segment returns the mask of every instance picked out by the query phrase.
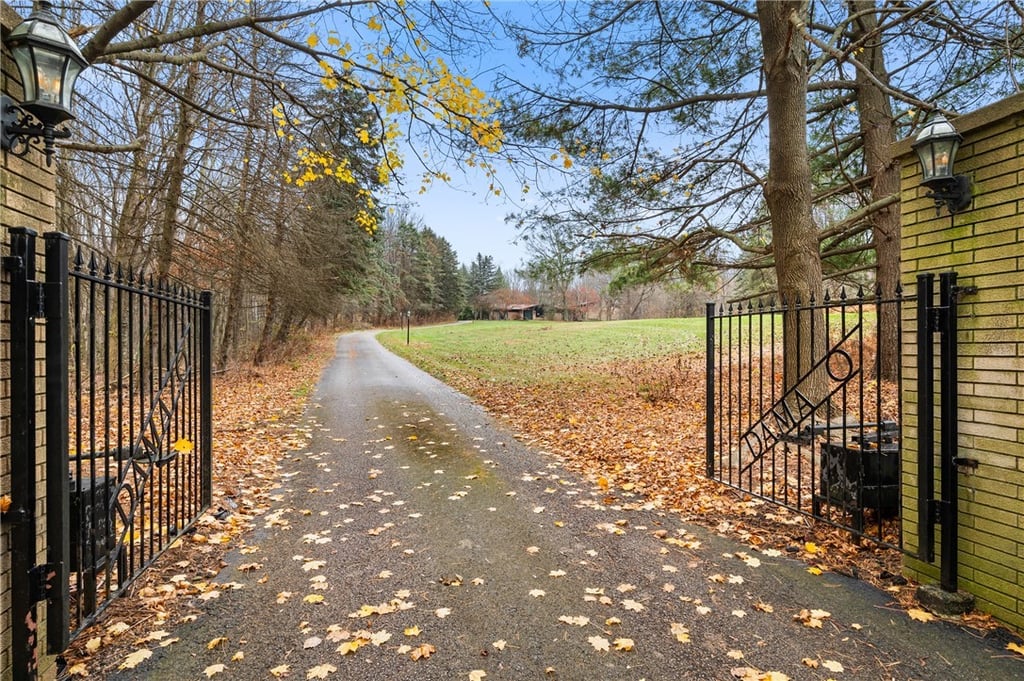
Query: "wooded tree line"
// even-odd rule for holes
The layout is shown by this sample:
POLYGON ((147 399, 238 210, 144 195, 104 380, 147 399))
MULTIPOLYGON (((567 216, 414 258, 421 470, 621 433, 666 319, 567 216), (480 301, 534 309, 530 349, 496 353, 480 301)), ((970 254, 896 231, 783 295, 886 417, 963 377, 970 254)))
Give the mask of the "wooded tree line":
POLYGON ((613 291, 667 279, 708 280, 721 268, 746 271, 788 300, 820 297, 825 279, 895 288, 899 275, 898 169, 889 149, 894 140, 912 133, 933 109, 952 114, 1020 89, 1024 35, 1020 0, 994 2, 835 0, 533 3, 528 14, 488 3, 232 2, 165 3, 139 0, 122 5, 110 1, 63 9, 94 66, 83 79, 74 141, 61 151, 59 228, 131 267, 214 290, 219 310, 217 340, 220 364, 248 347, 258 359, 305 321, 363 315, 377 324, 408 311, 426 315, 463 310, 479 293, 453 283, 472 274, 455 267, 450 246, 438 234, 413 224, 388 226, 381 200, 407 163, 418 166, 422 185, 445 179, 452 164, 495 178, 496 161, 510 162, 540 198, 517 216, 531 253, 527 276, 563 298, 575 277, 595 268, 610 273, 613 291), (510 36, 540 76, 532 83, 504 75, 496 88, 502 106, 447 63, 485 50, 501 36, 510 36))

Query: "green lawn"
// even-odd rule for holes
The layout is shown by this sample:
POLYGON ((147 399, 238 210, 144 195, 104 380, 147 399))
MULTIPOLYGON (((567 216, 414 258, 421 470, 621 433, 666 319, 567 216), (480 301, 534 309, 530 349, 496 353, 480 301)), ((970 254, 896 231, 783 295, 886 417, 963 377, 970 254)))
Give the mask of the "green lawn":
POLYGON ((578 323, 542 320, 528 321, 487 321, 411 328, 411 344, 406 345, 406 332, 397 330, 382 332, 378 337, 384 346, 445 381, 461 374, 477 379, 524 384, 571 379, 604 364, 623 360, 652 359, 701 352, 704 346, 705 318, 697 318, 578 323))

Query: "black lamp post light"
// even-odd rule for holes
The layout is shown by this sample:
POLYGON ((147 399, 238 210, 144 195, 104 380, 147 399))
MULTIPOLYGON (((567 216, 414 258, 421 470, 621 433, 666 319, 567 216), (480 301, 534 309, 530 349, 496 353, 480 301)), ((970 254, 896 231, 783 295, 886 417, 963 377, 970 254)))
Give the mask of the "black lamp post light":
POLYGON ((954 163, 963 138, 943 116, 938 115, 919 133, 912 146, 918 156, 922 170, 922 184, 932 190, 926 196, 935 200, 937 210, 944 203, 951 214, 967 209, 972 203, 971 183, 967 175, 954 175, 954 163))
POLYGON ((0 147, 18 156, 25 156, 33 139, 42 140, 47 166, 51 165, 57 139, 70 137, 69 131, 56 129, 57 125, 74 118, 71 107, 75 81, 88 64, 74 41, 60 25, 53 13, 51 2, 39 1, 31 15, 12 30, 5 42, 10 50, 23 84, 24 98, 20 104, 6 95, 0 96, 0 147))

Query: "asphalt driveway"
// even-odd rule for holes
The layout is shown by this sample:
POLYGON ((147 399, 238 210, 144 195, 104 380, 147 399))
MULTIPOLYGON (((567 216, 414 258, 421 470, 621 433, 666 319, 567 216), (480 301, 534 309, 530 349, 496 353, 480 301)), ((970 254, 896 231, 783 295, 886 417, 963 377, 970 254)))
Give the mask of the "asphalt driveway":
POLYGON ((204 614, 175 628, 173 645, 151 644, 152 656, 114 679, 465 679, 659 680, 674 679, 972 679, 976 681, 1024 678, 1024 660, 1006 651, 1004 643, 944 622, 915 622, 873 587, 840 576, 809 574, 804 564, 724 538, 628 496, 612 496, 562 469, 556 457, 521 445, 502 424, 456 392, 382 349, 369 332, 342 336, 309 408, 310 446, 283 459, 276 504, 220 573, 221 596, 197 605, 204 614))

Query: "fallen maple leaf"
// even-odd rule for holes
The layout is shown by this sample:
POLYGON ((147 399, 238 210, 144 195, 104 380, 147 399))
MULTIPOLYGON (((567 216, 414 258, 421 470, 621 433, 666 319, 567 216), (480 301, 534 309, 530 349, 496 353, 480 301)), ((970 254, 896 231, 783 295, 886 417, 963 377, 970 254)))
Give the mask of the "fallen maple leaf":
POLYGON ((434 615, 440 619, 444 619, 446 617, 451 614, 451 610, 447 607, 443 607, 435 610, 434 615))
POLYGON ((288 675, 290 671, 290 666, 287 664, 283 664, 268 670, 275 677, 280 678, 284 677, 288 675))
POLYGON ((116 636, 122 634, 130 629, 129 625, 122 621, 120 621, 115 623, 108 626, 106 631, 112 636, 116 636))
POLYGON ((738 660, 744 658, 744 653, 739 650, 734 649, 727 652, 727 656, 732 659, 738 660))
POLYGON ((139 649, 129 654, 119 665, 119 669, 134 669, 139 664, 152 656, 152 651, 148 649, 139 649))
POLYGON ((68 668, 67 673, 70 676, 77 676, 84 677, 89 675, 88 671, 85 664, 80 662, 68 668))
POLYGON ((634 600, 630 599, 627 599, 622 602, 623 607, 627 610, 638 612, 642 611, 646 608, 642 604, 634 600))
POLYGON ((209 678, 226 670, 226 666, 221 663, 211 665, 207 666, 204 670, 204 674, 209 678))
POLYGON ((492 645, 495 649, 499 651, 503 651, 508 643, 504 640, 497 640, 492 643, 492 645))
POLYGON ((613 641, 616 650, 623 651, 632 651, 635 645, 633 640, 628 638, 618 638, 613 641))
POLYGON ((363 639, 354 639, 356 640, 346 641, 340 644, 336 650, 344 656, 350 654, 354 653, 366 643, 363 639))
POLYGON ((102 642, 102 638, 98 636, 92 638, 88 640, 85 646, 86 651, 90 654, 94 654, 98 651, 101 646, 102 642))
POLYGON ((934 620, 935 618, 933 614, 922 609, 912 608, 907 611, 908 616, 912 619, 923 622, 929 622, 934 620))
POLYGON ((670 631, 679 643, 690 643, 690 637, 688 628, 679 623, 670 623, 670 631))
POLYGON ((228 641, 228 637, 216 637, 208 642, 206 646, 208 650, 212 650, 215 648, 228 641))
POLYGON ((303 643, 303 649, 308 649, 313 648, 319 646, 322 642, 322 638, 314 636, 306 639, 303 643))
POLYGON ((421 630, 418 626, 414 626, 405 628, 403 632, 405 636, 415 637, 420 635, 421 630))
POLYGON ((243 660, 245 656, 243 651, 239 650, 232 656, 231 660, 232 662, 241 661, 243 660))
POLYGON ((1006 649, 1012 652, 1014 652, 1020 655, 1024 655, 1024 646, 1017 643, 1012 642, 1006 645, 1006 649))
POLYGON ((596 651, 603 652, 608 652, 610 649, 609 641, 603 637, 595 635, 587 638, 588 642, 596 651))
POLYGON ((822 667, 832 672, 841 673, 845 671, 843 666, 840 662, 833 660, 824 660, 822 663, 822 667))
POLYGON ((477 670, 473 670, 469 672, 468 677, 470 681, 482 681, 488 674, 483 670, 477 670))
POLYGON ((303 598, 303 602, 313 604, 318 604, 324 602, 324 596, 319 594, 309 594, 303 598))
POLYGON ((569 624, 582 627, 590 623, 589 617, 583 616, 569 616, 563 615, 558 618, 558 621, 569 624))
POLYGON ((538 589, 532 589, 529 593, 530 596, 537 598, 545 596, 545 591, 538 589))
POLYGON ((421 659, 426 659, 436 652, 436 648, 429 644, 422 644, 410 652, 410 657, 415 661, 421 659))
POLYGON ((160 647, 166 647, 180 641, 180 638, 176 637, 171 638, 162 640, 159 644, 160 647))
POLYGON ((306 679, 324 679, 330 674, 336 672, 337 668, 328 663, 326 663, 314 667, 308 670, 306 674, 306 679))

